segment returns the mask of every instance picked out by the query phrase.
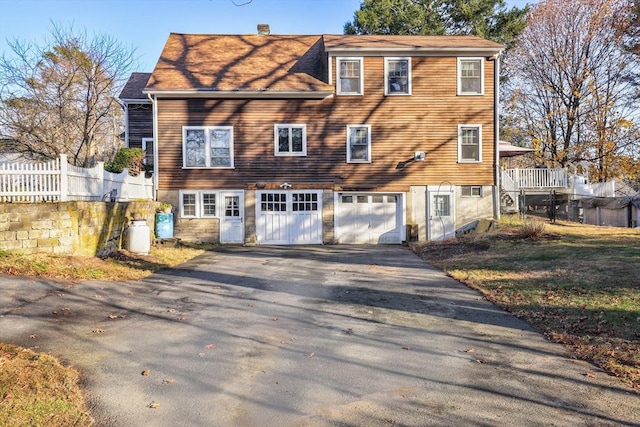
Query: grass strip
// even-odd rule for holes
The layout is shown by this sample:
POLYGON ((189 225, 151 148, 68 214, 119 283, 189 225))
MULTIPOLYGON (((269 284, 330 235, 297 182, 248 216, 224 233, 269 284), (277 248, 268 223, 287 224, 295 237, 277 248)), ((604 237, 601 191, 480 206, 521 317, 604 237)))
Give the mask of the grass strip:
POLYGON ((79 375, 74 369, 62 366, 54 357, 12 345, 0 343, 0 426, 46 426, 58 427, 66 426, 91 426, 93 421, 87 410, 85 401, 79 386, 79 375))

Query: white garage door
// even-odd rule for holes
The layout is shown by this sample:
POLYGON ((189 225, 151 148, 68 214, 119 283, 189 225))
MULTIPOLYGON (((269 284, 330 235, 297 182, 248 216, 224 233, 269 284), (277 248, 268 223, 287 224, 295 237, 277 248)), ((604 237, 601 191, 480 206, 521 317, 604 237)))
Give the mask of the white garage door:
POLYGON ((276 244, 280 245, 301 244, 322 244, 322 190, 309 190, 303 191, 297 190, 279 191, 256 191, 256 236, 258 244, 276 244))
POLYGON ((338 196, 337 207, 337 234, 339 243, 353 243, 386 244, 401 243, 403 239, 402 227, 403 221, 402 194, 389 194, 375 193, 367 194, 359 193, 347 194, 343 193, 338 196))

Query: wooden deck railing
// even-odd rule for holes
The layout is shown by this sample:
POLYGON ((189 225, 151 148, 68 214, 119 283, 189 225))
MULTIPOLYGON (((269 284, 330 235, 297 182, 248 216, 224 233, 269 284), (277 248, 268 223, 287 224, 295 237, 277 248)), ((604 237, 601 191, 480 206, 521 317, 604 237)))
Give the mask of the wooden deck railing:
POLYGON ((568 172, 567 168, 558 168, 554 169, 542 168, 532 168, 528 169, 506 169, 502 171, 503 177, 503 182, 513 182, 517 188, 521 189, 534 188, 565 188, 569 187, 568 172))

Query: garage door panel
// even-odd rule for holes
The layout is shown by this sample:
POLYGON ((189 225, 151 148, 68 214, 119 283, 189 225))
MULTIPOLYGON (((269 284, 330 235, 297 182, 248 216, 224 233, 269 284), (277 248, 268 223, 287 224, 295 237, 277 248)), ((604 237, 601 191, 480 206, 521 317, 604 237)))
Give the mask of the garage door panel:
POLYGON ((262 227, 260 228, 262 239, 268 241, 272 244, 287 244, 288 240, 288 231, 286 226, 287 222, 287 217, 286 213, 265 213, 261 219, 262 227))
POLYGON ((290 228, 292 239, 292 243, 300 244, 309 243, 321 243, 318 239, 321 234, 322 225, 319 220, 318 222, 317 213, 313 212, 308 213, 299 213, 291 215, 292 223, 290 228))
POLYGON ((401 230, 402 222, 401 196, 393 194, 386 194, 375 193, 371 194, 359 194, 341 195, 338 199, 338 242, 343 243, 367 243, 371 244, 386 243, 401 243, 402 239, 401 230))

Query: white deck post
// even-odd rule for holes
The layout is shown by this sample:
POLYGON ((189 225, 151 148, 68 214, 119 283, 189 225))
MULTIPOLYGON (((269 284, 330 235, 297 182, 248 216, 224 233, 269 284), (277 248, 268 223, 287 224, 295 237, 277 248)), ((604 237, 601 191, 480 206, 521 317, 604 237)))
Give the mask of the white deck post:
POLYGON ((68 171, 67 154, 61 154, 59 161, 59 169, 60 175, 59 173, 60 195, 60 201, 68 201, 68 171))

